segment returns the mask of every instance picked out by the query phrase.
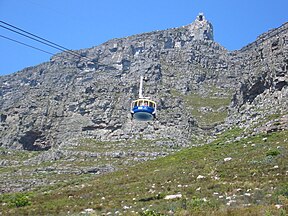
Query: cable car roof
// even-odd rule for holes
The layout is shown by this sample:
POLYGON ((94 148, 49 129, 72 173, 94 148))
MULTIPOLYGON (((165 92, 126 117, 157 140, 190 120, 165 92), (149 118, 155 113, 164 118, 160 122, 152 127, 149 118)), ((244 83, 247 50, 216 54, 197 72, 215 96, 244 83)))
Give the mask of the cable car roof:
POLYGON ((156 102, 152 100, 143 98, 140 99, 138 99, 131 102, 144 101, 150 102, 156 104, 156 102))

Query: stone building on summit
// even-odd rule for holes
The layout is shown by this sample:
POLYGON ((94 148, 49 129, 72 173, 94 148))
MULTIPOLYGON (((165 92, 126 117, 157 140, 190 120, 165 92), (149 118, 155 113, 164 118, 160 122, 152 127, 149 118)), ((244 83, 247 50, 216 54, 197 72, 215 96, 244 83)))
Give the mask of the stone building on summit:
POLYGON ((213 31, 213 27, 211 23, 207 20, 206 19, 203 13, 199 13, 199 14, 194 22, 187 26, 189 30, 194 38, 194 40, 214 40, 213 31))

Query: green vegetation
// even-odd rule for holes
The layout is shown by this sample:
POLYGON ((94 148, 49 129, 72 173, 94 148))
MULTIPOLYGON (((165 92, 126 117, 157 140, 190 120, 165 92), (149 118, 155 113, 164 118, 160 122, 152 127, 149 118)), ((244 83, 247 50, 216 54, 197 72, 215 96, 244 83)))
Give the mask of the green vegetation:
POLYGON ((273 150, 269 150, 266 154, 266 156, 276 156, 282 153, 280 151, 276 149, 271 149, 273 150))
POLYGON ((231 101, 231 92, 223 92, 223 90, 218 88, 214 86, 206 87, 207 92, 204 94, 191 93, 187 95, 183 95, 178 91, 174 89, 171 90, 171 95, 178 98, 181 97, 184 101, 187 108, 191 111, 191 115, 198 121, 199 125, 204 127, 208 126, 209 127, 219 123, 223 122, 227 116, 228 112, 227 113, 227 108, 231 101), (223 96, 214 96, 221 93, 222 91, 223 96))
POLYGON ((209 144, 183 150, 168 156, 136 165, 128 168, 124 166, 120 170, 100 176, 94 177, 90 175, 70 175, 65 177, 74 180, 61 184, 57 184, 52 187, 42 187, 31 192, 33 195, 22 195, 15 199, 11 199, 17 194, 2 195, 0 199, 1 212, 5 215, 37 215, 41 214, 52 215, 78 214, 86 209, 92 209, 94 215, 123 213, 125 215, 167 215, 171 214, 178 215, 285 215, 288 211, 288 189, 287 180, 288 148, 288 131, 273 133, 241 138, 243 133, 241 129, 236 128, 218 136, 216 140, 209 144), (169 195, 182 195, 174 199, 165 199, 169 195))
POLYGON ((164 216, 164 214, 158 213, 154 211, 150 210, 145 210, 144 212, 140 212, 140 216, 164 216))
POLYGON ((24 160, 31 158, 39 154, 39 152, 33 151, 34 152, 25 151, 21 151, 10 149, 8 150, 2 147, 0 147, 0 159, 3 160, 11 160, 9 161, 16 160, 16 159, 19 160, 19 159, 24 160))
POLYGON ((9 208, 18 207, 16 208, 21 207, 32 205, 31 204, 30 198, 31 194, 27 193, 16 193, 14 194, 6 194, 1 196, 0 198, 0 202, 3 203, 7 204, 9 208))
POLYGON ((191 94, 184 97, 185 102, 187 107, 189 107, 191 111, 191 113, 198 121, 200 125, 214 125, 212 124, 223 122, 227 116, 227 111, 226 107, 229 105, 230 101, 230 97, 225 97, 221 98, 212 96, 202 97, 200 95, 196 94, 191 94))

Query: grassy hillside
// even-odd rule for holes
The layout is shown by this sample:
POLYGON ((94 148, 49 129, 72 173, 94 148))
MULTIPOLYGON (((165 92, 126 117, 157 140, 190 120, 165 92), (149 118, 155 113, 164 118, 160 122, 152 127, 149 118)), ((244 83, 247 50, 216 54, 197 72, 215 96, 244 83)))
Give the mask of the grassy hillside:
POLYGON ((196 119, 200 127, 212 127, 218 124, 223 122, 227 116, 228 112, 227 113, 227 108, 231 102, 232 92, 218 88, 215 86, 210 86, 206 85, 205 88, 205 92, 199 93, 192 93, 184 95, 180 92, 174 89, 171 92, 172 95, 177 98, 182 98, 184 102, 186 107, 194 118, 196 119))
POLYGON ((91 215, 140 215, 281 215, 288 215, 288 131, 277 132, 248 137, 242 136, 242 130, 236 128, 222 134, 212 143, 183 150, 166 157, 138 164, 129 168, 124 166, 121 170, 100 176, 88 175, 76 175, 66 176, 67 180, 49 187, 42 187, 26 193, 5 194, 0 197, 0 210, 3 215, 76 215, 82 214, 91 215), (178 195, 173 199, 167 199, 169 195, 178 195))

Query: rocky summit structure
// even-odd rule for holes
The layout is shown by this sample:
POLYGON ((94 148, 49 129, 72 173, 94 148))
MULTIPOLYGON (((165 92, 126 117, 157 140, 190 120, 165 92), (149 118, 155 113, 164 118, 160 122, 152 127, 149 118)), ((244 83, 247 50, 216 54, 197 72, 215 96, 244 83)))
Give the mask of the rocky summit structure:
POLYGON ((207 20, 206 19, 203 13, 199 13, 199 14, 194 22, 189 25, 188 26, 192 36, 194 36, 194 40, 214 40, 213 31, 213 27, 211 23, 207 20))
POLYGON ((114 39, 95 47, 76 51, 81 57, 65 52, 53 56, 50 61, 31 67, 10 75, 0 77, 0 146, 7 149, 45 150, 72 145, 84 139, 90 139, 101 141, 149 140, 161 145, 184 147, 210 141, 216 134, 227 128, 236 127, 250 127, 255 124, 255 132, 267 124, 266 117, 277 114, 284 119, 279 128, 287 127, 287 116, 288 76, 287 41, 288 23, 259 36, 256 41, 237 51, 229 51, 213 40, 213 26, 206 19, 203 14, 199 14, 193 23, 183 27, 135 35, 124 38, 114 39), (144 94, 156 101, 158 105, 157 119, 149 122, 138 122, 130 118, 130 102, 138 97, 139 75, 144 75, 149 79, 144 85, 144 94))

